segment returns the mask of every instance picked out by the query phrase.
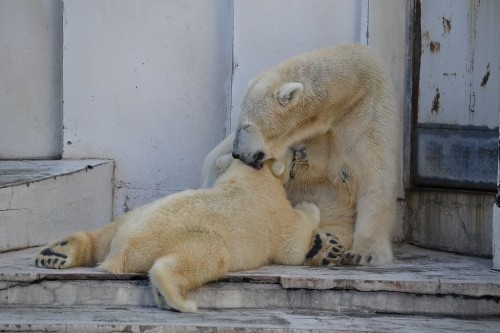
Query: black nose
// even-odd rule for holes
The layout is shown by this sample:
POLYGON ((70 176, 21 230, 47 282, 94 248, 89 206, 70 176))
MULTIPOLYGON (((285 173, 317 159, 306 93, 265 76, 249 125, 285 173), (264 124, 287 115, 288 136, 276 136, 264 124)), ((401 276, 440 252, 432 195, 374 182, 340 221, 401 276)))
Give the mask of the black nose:
POLYGON ((238 153, 232 152, 232 155, 234 159, 239 159, 240 155, 238 153))

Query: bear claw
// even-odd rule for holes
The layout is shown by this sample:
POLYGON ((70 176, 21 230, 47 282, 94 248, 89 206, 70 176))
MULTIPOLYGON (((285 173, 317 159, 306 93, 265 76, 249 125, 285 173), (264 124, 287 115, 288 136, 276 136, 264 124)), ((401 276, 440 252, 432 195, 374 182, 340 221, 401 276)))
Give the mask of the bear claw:
POLYGON ((373 265, 374 263, 374 255, 372 254, 366 254, 348 251, 344 254, 344 255, 342 259, 342 263, 346 265, 350 265, 354 266, 361 265, 373 265))

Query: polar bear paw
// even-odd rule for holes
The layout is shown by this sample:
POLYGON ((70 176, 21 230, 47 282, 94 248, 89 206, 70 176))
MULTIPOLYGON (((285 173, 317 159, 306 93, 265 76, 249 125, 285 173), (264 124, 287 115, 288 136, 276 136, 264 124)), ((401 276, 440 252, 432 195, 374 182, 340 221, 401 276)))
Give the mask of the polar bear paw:
POLYGON ((63 269, 73 267, 88 265, 91 244, 89 236, 83 232, 78 232, 67 237, 54 242, 50 244, 35 256, 34 261, 35 266, 44 268, 57 269, 63 269))
POLYGON ((339 244, 338 238, 329 232, 323 232, 315 235, 312 247, 306 256, 306 264, 313 266, 337 266, 341 265, 343 256, 345 250, 343 246, 339 244))
POLYGON ((69 256, 69 240, 63 240, 46 248, 41 251, 35 258, 35 265, 38 267, 56 269, 61 269, 68 268, 71 262, 71 258, 69 256))

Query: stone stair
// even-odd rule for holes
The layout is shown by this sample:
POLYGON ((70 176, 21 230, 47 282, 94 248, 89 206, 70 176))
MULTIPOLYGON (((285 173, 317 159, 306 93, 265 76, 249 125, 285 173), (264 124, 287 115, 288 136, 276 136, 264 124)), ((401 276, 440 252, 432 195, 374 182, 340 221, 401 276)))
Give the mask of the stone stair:
POLYGON ((325 268, 270 266, 252 271, 233 273, 217 282, 206 285, 189 296, 199 304, 200 310, 194 314, 183 314, 157 309, 154 304, 146 276, 137 274, 114 275, 91 268, 78 268, 66 270, 51 270, 33 267, 32 257, 41 248, 33 248, 0 254, 0 332, 50 331, 55 332, 320 332, 500 332, 500 272, 491 271, 491 260, 428 250, 406 245, 395 246, 395 263, 381 267, 353 267, 325 268))
POLYGON ((112 212, 112 194, 113 160, 88 160, 45 160, 0 161, 0 252, 8 251, 45 244, 52 240, 81 229, 95 229, 110 221, 112 212))
POLYGON ((200 310, 192 315, 161 310, 155 307, 147 276, 136 274, 114 275, 91 268, 52 270, 34 267, 32 257, 40 250, 38 246, 77 230, 98 228, 111 220, 113 162, 108 160, 61 160, 57 161, 0 161, 0 253, 0 302, 0 332, 329 332, 500 332, 500 272, 491 270, 491 260, 428 250, 407 245, 395 246, 395 263, 382 267, 348 267, 330 268, 270 266, 252 271, 232 273, 191 293, 190 297, 197 302, 200 310))

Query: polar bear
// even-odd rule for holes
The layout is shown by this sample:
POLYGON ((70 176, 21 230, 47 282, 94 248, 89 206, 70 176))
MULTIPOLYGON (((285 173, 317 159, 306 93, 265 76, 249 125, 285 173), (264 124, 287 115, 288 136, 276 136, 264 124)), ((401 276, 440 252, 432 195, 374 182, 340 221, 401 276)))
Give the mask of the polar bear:
POLYGON ((257 169, 261 168, 264 161, 270 158, 278 158, 291 149, 295 156, 289 180, 285 185, 288 196, 292 203, 303 201, 314 202, 319 206, 321 213, 321 223, 313 238, 313 245, 307 256, 307 263, 311 265, 381 265, 392 261, 391 237, 397 202, 397 188, 399 173, 400 148, 399 115, 395 110, 392 84, 381 62, 367 47, 358 45, 347 45, 316 51, 296 56, 262 73, 250 82, 242 102, 237 129, 206 156, 202 173, 202 186, 207 187, 225 171, 213 162, 220 156, 229 153, 257 169))
POLYGON ((155 300, 159 307, 185 312, 193 312, 197 310, 195 302, 185 298, 187 292, 208 282, 216 280, 230 271, 253 269, 269 263, 292 265, 301 265, 310 246, 313 230, 319 225, 320 213, 317 205, 301 202, 293 208, 287 198, 282 182, 288 176, 283 163, 273 160, 265 161, 262 170, 256 170, 229 156, 218 158, 218 167, 228 168, 212 189, 189 190, 174 194, 128 212, 106 226, 91 232, 78 232, 50 244, 35 257, 35 266, 49 268, 63 268, 100 265, 97 268, 114 273, 135 272, 149 274, 155 300))

